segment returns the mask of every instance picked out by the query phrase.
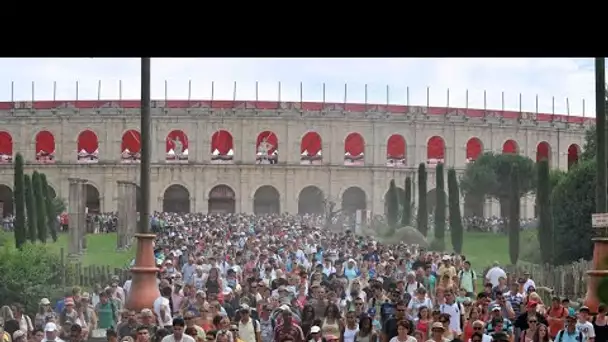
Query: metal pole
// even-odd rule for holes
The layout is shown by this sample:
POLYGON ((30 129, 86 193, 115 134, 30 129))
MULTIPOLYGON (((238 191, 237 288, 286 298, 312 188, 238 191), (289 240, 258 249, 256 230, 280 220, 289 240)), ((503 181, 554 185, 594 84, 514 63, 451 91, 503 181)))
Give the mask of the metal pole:
POLYGON ((139 233, 148 234, 150 230, 150 192, 151 150, 151 112, 150 108, 151 104, 151 58, 142 58, 141 61, 141 153, 140 176, 140 180, 142 207, 140 214, 140 218, 139 233))
POLYGON ((595 58, 596 103, 597 154, 597 171, 596 206, 596 213, 605 213, 608 211, 607 198, 608 192, 606 166, 607 168, 606 159, 606 98, 605 59, 603 58, 595 58))

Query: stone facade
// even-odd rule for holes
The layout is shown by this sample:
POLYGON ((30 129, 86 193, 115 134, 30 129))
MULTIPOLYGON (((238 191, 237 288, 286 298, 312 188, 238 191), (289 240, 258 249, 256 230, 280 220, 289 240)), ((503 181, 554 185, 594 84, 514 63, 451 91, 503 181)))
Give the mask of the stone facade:
MULTIPOLYGON (((578 123, 560 121, 544 122, 522 115, 517 119, 507 119, 491 115, 476 118, 457 112, 446 115, 430 115, 421 110, 410 110, 401 116, 381 110, 354 112, 339 108, 305 111, 300 107, 279 105, 278 109, 223 108, 169 108, 154 104, 153 109, 151 210, 163 210, 164 197, 171 197, 181 211, 208 212, 211 202, 216 203, 213 210, 248 212, 279 209, 283 212, 298 212, 300 194, 305 187, 314 186, 321 190, 324 196, 340 203, 346 193, 365 196, 345 201, 361 202, 374 213, 383 213, 385 197, 391 178, 402 184, 407 175, 415 176, 418 163, 427 161, 427 143, 432 136, 441 136, 445 143, 445 164, 462 172, 467 162, 466 146, 470 138, 479 138, 483 151, 501 152, 506 140, 516 140, 519 153, 536 159, 537 147, 542 141, 550 144, 549 155, 552 166, 567 169, 569 148, 583 146, 585 128, 592 123, 582 120, 578 123), (300 165, 301 139, 309 131, 316 131, 322 138, 323 161, 318 165, 300 165), (278 164, 256 164, 256 138, 263 131, 272 131, 276 136, 279 154, 278 164), (233 164, 212 164, 212 135, 219 130, 229 131, 233 139, 233 164), (174 130, 181 130, 186 135, 188 147, 188 163, 168 163, 165 158, 168 135, 174 130), (365 142, 364 165, 344 166, 345 137, 353 132, 359 133, 365 142), (387 141, 393 133, 405 137, 406 149, 405 165, 401 167, 387 167, 387 141), (257 190, 264 186, 268 195, 254 204, 257 190), (278 205, 267 198, 274 192, 279 194, 278 205), (214 202, 209 198, 213 194, 227 198, 214 202), (212 191, 216 186, 227 186, 220 190, 212 191), (346 190, 355 186, 362 191, 346 190)), ((139 109, 121 105, 110 105, 101 108, 87 109, 64 108, 42 109, 20 108, 0 111, 3 123, 0 129, 11 134, 13 142, 13 153, 21 152, 28 163, 26 172, 37 169, 46 174, 49 182, 58 196, 68 198, 70 178, 86 179, 91 188, 87 189, 89 207, 103 212, 116 211, 118 203, 118 181, 139 181, 138 164, 125 164, 121 157, 122 135, 129 130, 139 130, 139 109), (98 137, 98 162, 87 164, 78 163, 78 136, 84 130, 92 130, 98 137), (42 129, 52 133, 55 139, 55 162, 48 164, 36 163, 36 136, 42 129)), ((12 165, 0 165, 0 186, 12 187, 12 165)), ((522 216, 534 216, 533 198, 529 197, 522 202, 522 216)), ((498 204, 488 201, 484 207, 485 215, 499 215, 498 204)), ((428 190, 435 189, 434 176, 430 167, 428 190)), ((305 202, 316 201, 311 196, 305 202)))

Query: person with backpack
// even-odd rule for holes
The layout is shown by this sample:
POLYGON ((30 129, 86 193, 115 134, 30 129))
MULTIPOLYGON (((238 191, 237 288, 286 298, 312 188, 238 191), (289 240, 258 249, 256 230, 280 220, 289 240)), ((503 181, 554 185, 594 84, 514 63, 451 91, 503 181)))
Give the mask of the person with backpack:
POLYGON ((477 275, 474 270, 471 269, 471 264, 468 260, 463 263, 463 268, 458 273, 460 287, 466 289, 466 297, 473 297, 477 293, 476 288, 476 283, 477 275))
POLYGON ((577 319, 575 315, 568 315, 566 318, 566 327, 558 332, 554 341, 555 342, 583 342, 583 333, 577 329, 576 325, 577 323, 577 319))

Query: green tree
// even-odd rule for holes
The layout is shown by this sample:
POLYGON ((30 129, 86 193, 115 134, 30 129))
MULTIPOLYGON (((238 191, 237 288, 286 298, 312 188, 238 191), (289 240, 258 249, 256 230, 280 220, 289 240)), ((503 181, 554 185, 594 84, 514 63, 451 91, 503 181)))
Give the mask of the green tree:
POLYGON ((427 176, 426 167, 424 163, 420 163, 418 170, 418 202, 417 225, 417 229, 426 237, 428 233, 428 220, 427 197, 427 176))
POLYGON ((595 159, 596 154, 597 150, 596 148, 597 144, 596 145, 597 139, 597 131, 595 125, 586 130, 585 135, 585 141, 583 146, 583 150, 580 157, 581 161, 595 159))
POLYGON ((509 211, 509 204, 511 200, 511 191, 515 185, 512 184, 511 169, 515 167, 518 169, 518 183, 516 187, 519 191, 520 197, 534 190, 536 176, 535 163, 529 158, 524 156, 513 154, 496 154, 489 152, 482 155, 473 163, 467 164, 464 175, 460 184, 461 188, 465 195, 477 198, 488 196, 495 198, 499 201, 501 209, 501 215, 504 217, 508 216, 509 211))
POLYGON ((460 195, 456 173, 455 169, 451 168, 448 171, 449 218, 451 241, 454 251, 458 254, 462 254, 463 240, 464 231, 460 208, 460 195))
POLYGON ((520 205, 521 193, 519 188, 520 180, 519 170, 517 166, 511 167, 511 175, 510 177, 512 186, 511 191, 509 210, 508 223, 509 251, 510 261, 514 266, 517 262, 519 257, 520 239, 520 205))
POLYGON ((592 258, 593 252, 593 244, 591 240, 593 235, 593 229, 591 225, 591 216, 595 211, 595 191, 597 179, 596 166, 596 159, 580 161, 578 166, 570 170, 565 178, 552 190, 551 201, 553 211, 554 242, 554 265, 567 264, 582 258, 588 260, 592 258))
POLYGON ((17 153, 15 158, 14 173, 14 199, 15 221, 14 226, 15 246, 19 249, 21 249, 27 239, 26 217, 25 212, 25 200, 24 177, 24 161, 21 154, 17 153))
POLYGON ((387 221, 390 228, 393 233, 399 223, 399 197, 397 187, 395 183, 394 178, 390 183, 388 196, 387 211, 387 221))
POLYGON ((446 213, 446 204, 445 181, 444 165, 440 162, 436 167, 435 173, 436 177, 436 187, 435 191, 436 197, 436 202, 434 220, 434 237, 442 251, 445 247, 445 235, 446 213))
POLYGON ((405 186, 403 204, 402 220, 401 225, 404 226, 408 226, 411 224, 412 208, 412 186, 411 179, 408 175, 405 180, 405 186))
POLYGON ((57 212, 55 209, 54 201, 55 199, 50 197, 49 187, 45 173, 40 173, 40 181, 42 186, 42 190, 45 203, 46 215, 48 226, 52 240, 56 242, 58 237, 57 232, 57 227, 58 223, 57 220, 57 216, 63 212, 64 208, 57 212))
POLYGON ((537 186, 536 197, 539 221, 537 234, 540 248, 541 260, 545 263, 553 263, 553 246, 554 242, 553 231, 553 224, 550 198, 551 194, 551 181, 550 177, 549 164, 547 160, 544 160, 537 163, 537 186))
POLYGON ((46 243, 48 232, 47 225, 48 227, 48 213, 45 206, 45 200, 43 192, 43 186, 40 174, 36 171, 34 171, 32 181, 33 179, 33 188, 34 194, 35 204, 37 211, 37 235, 39 242, 46 243))
POLYGON ((27 213, 27 236, 28 240, 32 243, 36 243, 37 233, 37 214, 36 203, 34 195, 34 186, 31 177, 25 173, 24 177, 25 193, 25 198, 27 213))

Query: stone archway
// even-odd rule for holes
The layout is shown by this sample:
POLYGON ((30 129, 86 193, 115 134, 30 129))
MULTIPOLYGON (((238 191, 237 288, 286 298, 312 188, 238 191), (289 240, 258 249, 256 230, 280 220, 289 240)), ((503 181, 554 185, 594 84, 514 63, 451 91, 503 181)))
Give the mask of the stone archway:
POLYGON ((166 189, 163 195, 163 212, 184 213, 190 213, 190 194, 187 188, 181 185, 177 184, 173 184, 166 189))
POLYGON ((0 187, 0 218, 8 216, 13 214, 14 206, 13 190, 7 185, 1 184, 0 187))
POLYGON ((101 211, 101 207, 100 194, 98 190, 94 185, 88 183, 85 185, 86 195, 86 206, 89 213, 98 213, 101 211))
POLYGON ((234 190, 230 187, 226 185, 218 185, 211 189, 209 194, 208 205, 208 213, 236 213, 236 198, 234 190))
POLYGON ((342 196, 342 211, 352 214, 356 213, 357 210, 367 210, 367 202, 366 193, 360 187, 354 186, 345 190, 342 196))
POLYGON ((278 190, 274 187, 269 185, 264 185, 257 189, 254 196, 253 210, 255 214, 280 214, 280 194, 278 190))
POLYGON ((316 214, 321 215, 325 213, 325 197, 323 191, 319 188, 315 186, 307 186, 301 190, 298 199, 298 215, 311 214, 316 214))

